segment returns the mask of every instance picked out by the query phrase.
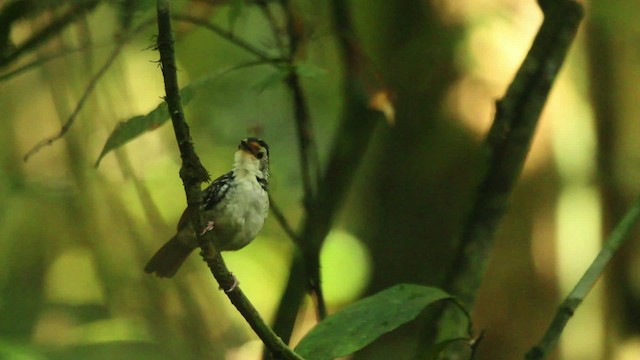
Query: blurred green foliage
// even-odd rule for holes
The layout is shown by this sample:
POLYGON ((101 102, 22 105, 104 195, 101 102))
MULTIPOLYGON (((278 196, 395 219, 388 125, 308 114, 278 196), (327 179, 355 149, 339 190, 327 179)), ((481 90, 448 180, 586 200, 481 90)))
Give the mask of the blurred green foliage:
MULTIPOLYGON (((88 80, 102 64, 121 31, 155 16, 154 1, 106 1, 13 63, 0 67, 0 76, 47 54, 70 53, 0 83, 0 266, 0 358, 15 359, 223 359, 253 359, 262 351, 254 335, 222 294, 196 254, 171 282, 143 275, 142 267, 154 250, 169 237, 186 203, 178 174, 179 158, 171 128, 156 121, 149 131, 104 156, 98 170, 93 166, 117 123, 150 113, 161 104, 164 90, 153 47, 154 24, 137 34, 102 79, 67 135, 24 163, 21 158, 33 144, 57 132, 74 108, 88 80), (70 52, 86 45, 90 51, 70 52)), ((493 114, 493 101, 502 95, 540 22, 534 1, 354 1, 350 2, 361 43, 372 71, 389 89, 396 109, 395 125, 379 124, 326 245, 322 264, 328 304, 332 313, 360 297, 400 283, 436 284, 449 262, 457 231, 476 181, 480 142, 493 114)), ((551 152, 553 124, 594 111, 596 129, 597 147, 596 174, 578 180, 602 190, 605 225, 613 223, 629 198, 640 190, 636 163, 639 63, 637 23, 630 18, 636 3, 595 1, 589 21, 551 100, 512 204, 496 240, 496 246, 474 316, 475 327, 488 329, 477 356, 482 359, 519 359, 547 325, 558 301, 554 214, 558 196, 569 182, 551 152)), ((186 109, 197 151, 213 178, 228 171, 237 141, 249 135, 261 136, 271 145, 273 178, 270 187, 272 196, 294 228, 303 216, 299 155, 290 95, 277 70, 267 65, 232 69, 255 60, 250 53, 196 25, 175 21, 176 49, 181 86, 200 85, 186 109)), ((345 78, 340 64, 327 1, 294 1, 305 32, 298 69, 307 96, 321 168, 325 164, 343 104, 340 87, 345 78)), ((249 297, 267 319, 272 319, 286 281, 293 244, 271 216, 258 239, 240 252, 223 255, 249 297)), ((594 358, 615 359, 624 342, 638 337, 638 245, 630 245, 615 265, 606 294, 606 349, 580 345, 594 358)), ((280 53, 263 13, 248 1, 183 1, 174 2, 174 11, 206 18, 275 57, 280 53)), ((354 355, 356 359, 410 358, 424 325, 419 317, 354 355)), ((1 56, 13 49, 75 3, 21 1, 27 6, 39 4, 29 16, 14 22, 1 56)), ((306 311, 301 311, 294 339, 300 339, 315 322, 310 299, 306 311)), ((592 312, 575 315, 596 318, 592 312)))

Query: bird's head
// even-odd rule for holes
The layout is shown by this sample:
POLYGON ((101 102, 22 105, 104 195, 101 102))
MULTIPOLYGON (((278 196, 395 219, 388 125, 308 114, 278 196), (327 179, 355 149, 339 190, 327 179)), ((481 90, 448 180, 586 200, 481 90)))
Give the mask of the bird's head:
POLYGON ((239 145, 235 157, 235 171, 245 170, 265 180, 268 180, 269 174, 269 146, 263 140, 256 138, 244 138, 239 145))

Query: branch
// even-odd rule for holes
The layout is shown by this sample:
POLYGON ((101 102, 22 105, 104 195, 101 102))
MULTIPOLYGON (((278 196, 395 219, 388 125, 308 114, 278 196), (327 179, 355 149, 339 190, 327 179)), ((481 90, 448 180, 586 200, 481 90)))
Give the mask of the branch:
POLYGON ((347 4, 341 0, 332 0, 334 26, 344 70, 343 90, 344 106, 339 124, 332 142, 327 166, 319 183, 318 190, 312 202, 302 226, 302 238, 305 242, 305 248, 294 256, 287 285, 277 313, 274 328, 281 337, 288 340, 291 334, 296 313, 300 306, 306 287, 303 279, 316 283, 320 280, 319 254, 322 244, 332 225, 337 211, 348 190, 367 149, 374 130, 385 118, 384 113, 371 103, 371 99, 386 93, 386 89, 378 80, 378 76, 369 76, 365 70, 366 59, 357 42, 347 4))
POLYGON ((24 54, 34 50, 40 45, 66 28, 66 27, 77 19, 93 9, 100 2, 96 0, 92 0, 90 1, 83 1, 74 6, 61 16, 53 21, 48 25, 37 33, 33 35, 19 47, 6 56, 0 57, 0 70, 15 61, 24 54))
POLYGON ((111 67, 123 48, 125 42, 118 42, 108 58, 95 75, 91 78, 84 91, 74 110, 64 123, 60 129, 56 134, 42 140, 35 144, 23 157, 23 161, 28 161, 30 157, 34 155, 46 146, 50 146, 56 141, 62 138, 69 130, 74 123, 78 115, 83 108, 86 101, 93 92, 98 82, 110 67, 111 67))
POLYGON ((640 218, 640 196, 634 204, 627 212, 623 218, 614 229, 602 249, 579 281, 571 292, 559 307, 554 318, 546 332, 538 344, 535 346, 526 354, 525 359, 530 360, 544 359, 554 348, 564 328, 579 306, 588 295, 590 291, 594 286, 613 256, 628 237, 634 226, 640 218))
MULTIPOLYGON (((305 95, 301 83, 300 77, 296 71, 292 71, 287 78, 286 82, 292 94, 294 115, 300 154, 300 164, 304 193, 303 204, 308 220, 314 217, 312 208, 316 202, 316 192, 320 186, 318 153, 314 139, 311 121, 305 95)), ((316 246, 313 239, 303 232, 301 245, 305 260, 310 289, 315 294, 317 314, 320 320, 324 319, 327 314, 326 306, 320 280, 319 258, 321 246, 316 246)), ((302 39, 302 25, 289 0, 280 0, 281 5, 284 10, 286 19, 286 27, 288 38, 289 52, 288 56, 291 68, 295 70, 295 61, 302 39)))
POLYGON ((24 72, 36 67, 43 65, 50 61, 78 52, 82 52, 91 49, 97 48, 93 46, 82 46, 77 48, 67 49, 40 57, 28 63, 0 75, 0 82, 9 80, 14 77, 19 75, 24 72))
POLYGON ((281 30, 274 15, 269 6, 269 1, 257 1, 256 3, 262 11, 270 26, 272 34, 273 34, 275 43, 279 51, 283 54, 285 53, 285 47, 282 40, 280 36, 281 30))
POLYGON ((171 17, 175 20, 185 22, 200 26, 217 34, 237 46, 249 52, 265 62, 276 64, 276 63, 286 61, 285 59, 272 58, 268 54, 223 28, 204 19, 182 14, 176 14, 171 17))
MULTIPOLYGON (((201 183, 209 179, 208 174, 200 162, 193 145, 182 107, 179 91, 173 44, 173 36, 171 30, 171 20, 169 0, 157 0, 158 33, 157 47, 160 53, 160 61, 165 84, 166 100, 172 121, 175 134, 182 160, 182 166, 180 170, 180 176, 184 184, 190 219, 195 229, 202 229, 203 219, 203 212, 201 208, 201 183)), ((286 345, 266 324, 238 286, 226 293, 230 300, 271 352, 279 358, 286 359, 303 359, 289 349, 286 345)), ((235 281, 233 276, 226 266, 219 252, 210 240, 211 232, 204 234, 200 231, 195 231, 201 248, 201 254, 221 288, 231 289, 235 281)))
MULTIPOLYGON (((67 119, 60 129, 57 134, 40 141, 29 150, 23 157, 23 161, 28 161, 30 157, 37 153, 46 146, 50 146, 56 141, 62 138, 69 130, 74 123, 78 115, 83 108, 87 100, 94 90, 98 82, 107 71, 113 64, 126 43, 135 35, 151 24, 151 20, 147 20, 139 25, 134 29, 123 36, 117 41, 116 45, 106 61, 94 76, 90 80, 85 89, 73 112, 67 119)), ((40 61, 26 65, 33 66, 39 65, 40 61)), ((43 60, 48 61, 54 57, 50 57, 43 60)))
MULTIPOLYGON (((303 204, 307 212, 314 196, 314 192, 318 181, 312 181, 312 160, 317 180, 318 168, 318 160, 317 156, 318 152, 315 144, 309 111, 305 96, 298 73, 295 71, 291 71, 286 82, 292 94, 293 98, 294 117, 295 121, 300 153, 300 165, 302 176, 304 195, 303 204)), ((288 0, 279 0, 285 12, 287 27, 287 34, 289 42, 288 56, 289 64, 291 69, 295 69, 295 62, 302 39, 302 34, 301 23, 288 0)), ((276 29, 275 24, 272 24, 272 29, 276 29)), ((273 34, 277 38, 279 34, 273 34)))
MULTIPOLYGON (((519 176, 541 113, 550 89, 571 45, 583 16, 583 8, 578 2, 571 0, 540 1, 544 16, 543 22, 528 53, 503 99, 497 102, 495 118, 484 145, 488 155, 485 172, 476 192, 475 199, 464 224, 453 263, 443 283, 448 292, 460 299, 466 307, 471 308, 475 301, 477 292, 485 272, 495 232, 507 206, 509 196, 519 176)), ((455 327, 459 324, 447 324, 455 327)), ((447 318, 455 323, 458 321, 447 318)))
POLYGON ((289 223, 284 215, 271 196, 269 196, 270 209, 273 214, 283 230, 289 237, 294 243, 299 244, 300 240, 298 236, 293 228, 289 223))

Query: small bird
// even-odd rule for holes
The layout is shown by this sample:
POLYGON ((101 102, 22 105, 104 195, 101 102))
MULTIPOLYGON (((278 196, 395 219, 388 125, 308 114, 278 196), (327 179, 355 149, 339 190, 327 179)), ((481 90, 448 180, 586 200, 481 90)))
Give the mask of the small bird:
MULTIPOLYGON (((269 205, 268 189, 269 173, 269 147, 263 140, 256 138, 246 138, 241 141, 235 154, 232 170, 213 181, 202 193, 203 206, 205 213, 205 218, 208 222, 207 230, 213 231, 213 241, 216 248, 221 251, 236 250, 243 248, 253 240, 261 229, 268 213, 269 205)), ((199 245, 185 209, 177 226, 177 234, 161 247, 149 261, 144 270, 148 273, 154 273, 158 276, 169 278, 173 277, 190 254, 199 245)))

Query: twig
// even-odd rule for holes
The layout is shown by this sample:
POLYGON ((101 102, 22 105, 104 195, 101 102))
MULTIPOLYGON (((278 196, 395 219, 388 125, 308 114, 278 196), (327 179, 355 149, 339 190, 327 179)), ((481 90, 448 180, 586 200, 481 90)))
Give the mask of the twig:
MULTIPOLYGON (((7 72, 0 75, 0 82, 6 81, 25 72, 35 67, 46 64, 47 62, 78 52, 83 52, 83 51, 100 49, 106 47, 106 44, 102 44, 96 46, 88 45, 84 45, 76 48, 64 49, 58 52, 49 54, 41 57, 10 71, 7 72)), ((141 31, 146 27, 152 24, 152 20, 147 20, 142 23, 124 37, 123 41, 130 39, 132 35, 139 33, 141 31)))
MULTIPOLYGON (((160 53, 160 60, 165 86, 166 98, 182 160, 180 175, 183 181, 187 198, 190 219, 195 229, 202 229, 203 219, 203 213, 201 209, 201 183, 209 178, 195 151, 185 119, 180 99, 171 28, 171 20, 169 0, 157 0, 158 40, 157 47, 160 53)), ((286 359, 300 359, 266 324, 238 286, 226 293, 229 298, 263 342, 268 349, 279 358, 286 359)), ((200 231, 196 231, 201 250, 201 254, 215 278, 222 288, 230 290, 235 281, 219 252, 210 240, 211 232, 204 234, 200 231)))
POLYGON ((0 58, 0 69, 8 65, 26 53, 35 49, 42 43, 49 39, 63 30, 67 26, 87 12, 93 9, 100 1, 91 0, 93 1, 83 1, 74 6, 61 16, 53 21, 48 25, 25 41, 22 45, 6 56, 0 58))
POLYGON ((284 61, 281 59, 275 59, 269 56, 268 54, 230 32, 224 29, 219 26, 208 21, 200 18, 182 14, 176 14, 171 17, 175 20, 185 22, 200 26, 213 32, 239 47, 249 52, 260 59, 266 62, 279 62, 284 61))
MULTIPOLYGON (((304 195, 303 202, 307 218, 313 217, 312 203, 314 203, 319 184, 317 151, 315 144, 309 111, 299 75, 296 71, 292 71, 287 78, 287 84, 292 92, 294 113, 300 156, 300 165, 302 177, 304 195), (312 165, 315 172, 315 182, 312 178, 312 165)), ((319 263, 320 246, 315 246, 310 238, 303 233, 301 246, 306 259, 307 272, 311 289, 315 296, 318 319, 324 319, 327 314, 326 306, 321 285, 319 263)), ((281 5, 285 12, 287 33, 289 42, 289 52, 288 56, 291 68, 295 67, 295 60, 302 40, 301 25, 293 10, 291 3, 287 0, 280 0, 281 5)))
POLYGON ((87 46, 82 46, 77 48, 69 49, 58 52, 41 57, 30 62, 17 68, 7 72, 0 75, 0 82, 6 81, 22 73, 38 66, 43 65, 50 61, 78 52, 85 51, 89 49, 94 49, 97 47, 87 46))
POLYGON ((84 91, 74 110, 64 123, 58 132, 54 135, 40 141, 29 150, 23 157, 23 161, 28 161, 30 157, 37 153, 46 146, 52 145, 54 142, 62 138, 69 130, 74 123, 77 116, 84 106, 86 101, 92 93, 100 79, 112 65, 124 46, 124 42, 118 42, 109 57, 95 75, 91 78, 84 91))
MULTIPOLYGON (((292 71, 287 79, 287 83, 292 91, 294 110, 294 115, 300 152, 300 162, 304 191, 304 205, 306 209, 313 199, 319 182, 319 165, 318 152, 313 134, 313 131, 308 106, 299 75, 296 71, 292 71)), ((292 69, 294 69, 296 60, 303 37, 300 19, 296 15, 291 4, 288 0, 280 0, 286 16, 286 27, 289 43, 289 51, 288 58, 292 69)))
POLYGON ((137 27, 120 38, 117 42, 113 50, 105 62, 95 75, 91 78, 84 91, 73 112, 67 119, 60 129, 57 134, 40 141, 29 150, 23 157, 23 161, 28 161, 30 157, 37 153, 43 148, 62 138, 69 130, 74 123, 77 116, 84 106, 85 103, 95 88, 98 82, 106 72, 113 64, 120 53, 124 46, 132 36, 138 33, 147 26, 151 25, 151 20, 140 23, 137 27))
POLYGON ((270 205, 270 209, 273 214, 280 225, 284 231, 294 243, 299 244, 300 240, 299 237, 295 231, 291 226, 282 212, 277 205, 273 198, 269 196, 270 205))
POLYGON ((475 337, 469 341, 469 346, 471 350, 471 353, 469 358, 470 360, 474 360, 477 353, 478 348, 484 338, 485 334, 485 330, 481 330, 478 336, 475 337))
POLYGON ((587 296, 596 283, 611 259, 627 238, 640 218, 640 197, 638 197, 634 204, 627 212, 623 218, 613 230, 605 244, 592 263, 571 292, 558 308, 555 316, 539 343, 535 346, 526 354, 525 359, 530 360, 537 360, 545 358, 554 348, 564 328, 579 306, 587 296))
POLYGON ((260 1, 256 3, 261 9, 269 24, 274 38, 274 40, 278 49, 282 55, 285 53, 285 47, 283 43, 282 39, 280 35, 281 31, 280 27, 279 27, 276 19, 272 12, 268 1, 260 1))
MULTIPOLYGON (((540 4, 544 14, 544 20, 530 50, 502 100, 498 101, 495 118, 484 144, 489 156, 487 160, 486 170, 476 192, 475 199, 462 229, 453 263, 442 284, 447 290, 469 308, 473 307, 477 292, 485 272, 494 234, 506 208, 509 196, 519 176, 541 113, 550 89, 571 45, 583 16, 583 8, 578 2, 571 0, 560 0, 540 4)), ((448 327, 457 327, 458 321, 455 314, 446 310, 441 325, 446 322, 448 327)))

